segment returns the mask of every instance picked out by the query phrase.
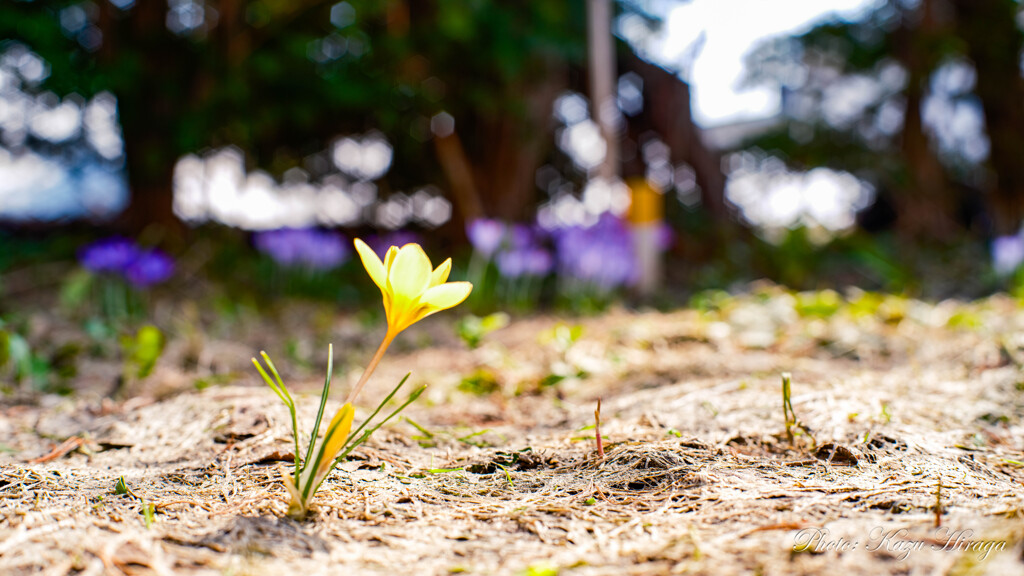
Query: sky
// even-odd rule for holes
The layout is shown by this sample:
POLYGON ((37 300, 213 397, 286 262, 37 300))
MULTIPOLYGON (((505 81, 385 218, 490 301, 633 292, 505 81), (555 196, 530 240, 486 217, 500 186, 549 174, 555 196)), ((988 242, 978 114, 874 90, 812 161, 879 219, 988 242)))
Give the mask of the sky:
POLYGON ((737 121, 770 117, 779 111, 779 90, 766 87, 739 91, 745 54, 759 42, 771 37, 791 34, 802 30, 833 13, 849 19, 876 4, 879 0, 694 0, 671 9, 665 23, 664 34, 651 49, 653 53, 659 54, 663 64, 672 67, 683 61, 687 50, 703 31, 705 42, 688 73, 684 72, 690 81, 693 92, 694 119, 703 127, 712 127, 737 121))

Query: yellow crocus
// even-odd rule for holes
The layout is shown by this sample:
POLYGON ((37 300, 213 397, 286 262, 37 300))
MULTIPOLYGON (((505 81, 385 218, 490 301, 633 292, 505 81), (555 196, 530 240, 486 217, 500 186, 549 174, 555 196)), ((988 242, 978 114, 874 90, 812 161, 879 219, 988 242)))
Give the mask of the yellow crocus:
POLYGON ((367 272, 382 293, 388 328, 384 339, 360 380, 349 395, 347 402, 353 401, 367 380, 393 339, 402 331, 421 319, 440 311, 454 307, 464 301, 473 289, 470 282, 447 282, 451 267, 451 258, 447 259, 436 268, 432 268, 430 260, 420 245, 412 243, 399 247, 391 246, 382 261, 369 246, 357 238, 354 245, 367 272))

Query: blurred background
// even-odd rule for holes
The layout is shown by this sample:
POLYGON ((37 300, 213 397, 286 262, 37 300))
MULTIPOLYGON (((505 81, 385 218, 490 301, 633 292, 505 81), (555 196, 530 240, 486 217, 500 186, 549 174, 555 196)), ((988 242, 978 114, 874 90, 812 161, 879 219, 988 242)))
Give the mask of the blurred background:
POLYGON ((1022 76, 1024 9, 1016 0, 566 0, 430 0, 8 0, 0 8, 0 314, 11 313, 19 299, 52 291, 81 306, 99 276, 121 278, 130 296, 104 297, 108 309, 132 310, 135 292, 183 291, 208 281, 238 300, 296 295, 337 303, 362 302, 362 270, 352 261, 351 237, 365 237, 382 251, 393 242, 422 241, 435 259, 454 254, 457 275, 477 282, 474 310, 556 306, 595 311, 623 298, 675 306, 703 289, 727 289, 764 277, 794 289, 860 287, 934 298, 975 297, 1019 285, 1016 273, 1024 255, 1024 82, 1022 76))

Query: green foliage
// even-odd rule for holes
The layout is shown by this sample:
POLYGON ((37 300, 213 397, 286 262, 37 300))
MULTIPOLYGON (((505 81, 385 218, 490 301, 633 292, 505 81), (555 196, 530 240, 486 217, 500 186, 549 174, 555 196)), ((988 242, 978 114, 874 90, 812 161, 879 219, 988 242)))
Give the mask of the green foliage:
POLYGON ((471 315, 464 316, 456 325, 457 334, 469 348, 474 349, 478 347, 485 336, 492 332, 505 327, 509 324, 510 318, 508 314, 502 312, 498 312, 482 317, 471 315))
POLYGON ((10 360, 11 359, 10 344, 11 337, 9 333, 3 330, 0 330, 0 369, 3 369, 10 360))
POLYGON ((81 308, 87 301, 93 289, 95 276, 87 270, 83 269, 79 269, 72 272, 65 278, 61 288, 59 299, 61 306, 67 310, 73 310, 81 308))
POLYGON ((127 485, 123 476, 119 476, 117 480, 114 487, 113 492, 116 495, 124 495, 129 493, 129 489, 127 485))
POLYGON ((65 378, 75 375, 74 361, 77 354, 77 349, 71 348, 58 351, 56 355, 60 363, 60 371, 53 370, 52 361, 34 350, 27 339, 14 326, 0 320, 0 375, 9 374, 14 385, 28 380, 36 390, 59 392, 65 391, 59 386, 65 378))
POLYGON ((690 300, 688 304, 689 307, 704 313, 721 311, 725 309, 734 298, 726 291, 718 289, 702 290, 695 294, 690 300))
POLYGON ((812 446, 816 445, 816 441, 811 430, 797 418, 791 402, 791 374, 787 372, 781 374, 782 384, 782 394, 785 428, 785 432, 788 440, 791 445, 794 443, 794 431, 803 433, 810 439, 812 446))
POLYGON ((501 387, 496 377, 492 371, 484 369, 478 369, 470 375, 463 378, 458 386, 458 390, 475 395, 488 395, 500 391, 501 387))
POLYGON ((242 10, 221 12, 212 30, 174 34, 165 26, 166 3, 139 1, 124 10, 105 5, 95 11, 106 16, 95 20, 104 42, 98 51, 86 49, 60 26, 60 10, 78 2, 58 0, 54 2, 8 2, 0 6, 0 37, 24 43, 48 62, 52 72, 42 88, 62 95, 76 93, 88 98, 101 91, 112 91, 118 100, 133 182, 155 182, 167 177, 177 157, 210 146, 236 145, 244 149, 252 162, 277 174, 300 164, 309 154, 324 149, 336 135, 380 129, 395 145, 394 188, 421 184, 437 177, 437 169, 429 155, 423 154, 423 141, 429 138, 429 118, 444 109, 458 118, 521 116, 528 87, 552 65, 581 62, 585 53, 584 2, 498 1, 381 2, 374 0, 348 0, 352 10, 345 21, 331 23, 332 2, 297 3, 261 0, 241 3, 242 10))
POLYGON ((526 569, 519 573, 519 576, 558 576, 559 572, 557 567, 547 562, 540 562, 542 563, 533 564, 527 567, 526 569))
POLYGON ((149 376, 156 364, 163 351, 164 345, 164 336, 158 328, 152 325, 143 325, 134 336, 122 336, 121 341, 121 347, 124 360, 124 374, 126 378, 141 380, 149 376))
POLYGON ((795 309, 800 316, 806 317, 829 318, 838 312, 844 304, 842 297, 833 290, 821 290, 823 291, 805 292, 801 292, 796 295, 796 304, 795 309))
POLYGON ((564 323, 559 322, 552 328, 543 332, 540 337, 541 343, 551 345, 555 350, 564 355, 580 338, 583 334, 584 328, 582 325, 574 325, 570 326, 564 323))

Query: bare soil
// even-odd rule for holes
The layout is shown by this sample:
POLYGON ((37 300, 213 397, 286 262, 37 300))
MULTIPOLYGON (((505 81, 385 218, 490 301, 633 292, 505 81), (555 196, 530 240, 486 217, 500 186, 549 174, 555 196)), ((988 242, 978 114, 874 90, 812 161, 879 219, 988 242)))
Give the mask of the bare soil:
MULTIPOLYGON (((778 288, 762 287, 702 311, 609 313, 588 319, 519 318, 472 351, 454 337, 455 313, 430 319, 403 335, 378 370, 360 403, 373 406, 407 370, 429 390, 403 418, 386 426, 326 481, 306 522, 286 520, 287 496, 279 478, 292 456, 289 415, 247 362, 262 347, 269 351, 299 397, 301 428, 313 421, 327 341, 333 341, 341 360, 332 410, 371 354, 381 329, 318 307, 296 306, 273 321, 239 322, 228 328, 177 329, 154 374, 143 382, 113 387, 120 366, 113 356, 84 361, 70 397, 15 392, 0 403, 0 574, 515 574, 544 575, 703 574, 1024 574, 1024 373, 1024 311, 1010 298, 934 303, 851 294, 837 311, 811 309, 778 288), (782 371, 793 373, 792 403, 800 425, 785 433, 780 382, 782 371), (594 409, 602 398, 603 459, 595 451, 594 409), (552 337, 557 326, 584 326, 577 342, 552 337)), ((69 327, 54 321, 41 329, 60 339, 69 327)), ((171 324, 182 311, 161 311, 171 324)))

